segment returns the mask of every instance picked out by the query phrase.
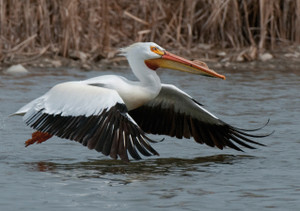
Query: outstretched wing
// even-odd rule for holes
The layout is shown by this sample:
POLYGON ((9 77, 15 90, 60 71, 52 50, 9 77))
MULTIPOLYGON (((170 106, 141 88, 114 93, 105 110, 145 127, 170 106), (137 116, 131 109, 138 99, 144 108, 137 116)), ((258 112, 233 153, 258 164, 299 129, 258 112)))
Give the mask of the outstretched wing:
POLYGON ((126 106, 121 98, 116 91, 101 87, 92 86, 79 82, 69 82, 56 85, 44 95, 28 104, 14 114, 24 115, 24 122, 36 130, 79 142, 90 149, 94 149, 115 159, 119 156, 123 160, 128 160, 127 150, 134 159, 141 159, 138 151, 146 156, 155 155, 159 154, 149 145, 148 141, 151 141, 129 115, 126 106))
POLYGON ((247 148, 255 148, 248 143, 260 145, 264 145, 249 139, 249 137, 265 137, 263 136, 251 135, 245 130, 236 128, 222 121, 214 115, 202 107, 202 105, 190 97, 190 96, 174 86, 164 84, 158 96, 154 99, 143 106, 129 112, 129 113, 139 125, 146 133, 161 134, 179 138, 188 138, 193 137, 195 141, 201 144, 205 143, 211 147, 215 146, 222 149, 226 146, 242 151, 236 144, 242 145, 247 148))

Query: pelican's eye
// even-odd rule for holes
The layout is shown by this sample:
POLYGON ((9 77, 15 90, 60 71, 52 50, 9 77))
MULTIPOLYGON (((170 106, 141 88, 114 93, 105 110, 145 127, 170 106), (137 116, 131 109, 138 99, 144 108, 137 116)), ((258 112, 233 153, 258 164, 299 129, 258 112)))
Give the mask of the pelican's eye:
POLYGON ((157 54, 162 56, 163 54, 164 56, 164 52, 157 48, 158 47, 152 46, 150 48, 152 52, 153 52, 157 54))

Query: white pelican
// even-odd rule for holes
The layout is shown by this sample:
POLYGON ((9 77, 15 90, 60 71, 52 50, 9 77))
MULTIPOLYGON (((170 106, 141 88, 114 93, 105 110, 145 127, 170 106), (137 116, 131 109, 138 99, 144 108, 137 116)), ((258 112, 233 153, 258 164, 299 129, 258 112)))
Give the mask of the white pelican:
POLYGON ((166 68, 218 78, 225 79, 225 77, 208 68, 205 63, 201 62, 190 61, 170 53, 155 43, 151 42, 136 43, 128 47, 121 49, 121 54, 126 57, 132 70, 138 81, 130 81, 123 77, 112 75, 101 76, 82 81, 76 81, 61 83, 51 88, 48 92, 19 109, 14 115, 22 115, 26 124, 37 131, 32 134, 32 138, 25 142, 26 146, 36 143, 41 143, 53 136, 74 140, 81 143, 90 149, 94 149, 115 159, 119 157, 124 161, 128 161, 128 151, 133 159, 141 159, 139 152, 145 156, 160 155, 148 143, 153 141, 147 137, 146 133, 169 135, 180 139, 193 137, 196 142, 221 149, 228 147, 242 151, 236 144, 249 148, 255 148, 248 143, 263 145, 248 138, 249 137, 265 137, 250 134, 245 130, 236 128, 224 122, 202 107, 203 106, 190 96, 173 85, 162 84, 156 72, 156 68, 166 68))

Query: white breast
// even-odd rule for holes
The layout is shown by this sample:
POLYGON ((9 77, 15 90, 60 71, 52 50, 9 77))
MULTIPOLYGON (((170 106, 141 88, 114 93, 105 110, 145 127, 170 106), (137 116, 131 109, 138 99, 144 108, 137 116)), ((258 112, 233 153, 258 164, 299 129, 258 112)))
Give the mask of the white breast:
POLYGON ((132 110, 142 105, 143 105, 153 99, 159 94, 160 88, 161 87, 154 87, 150 85, 152 84, 144 84, 141 82, 136 82, 130 81, 123 77, 112 75, 105 75, 107 76, 102 76, 93 78, 83 81, 83 83, 89 84, 91 85, 100 86, 111 89, 115 90, 120 96, 123 100, 128 110, 132 110))

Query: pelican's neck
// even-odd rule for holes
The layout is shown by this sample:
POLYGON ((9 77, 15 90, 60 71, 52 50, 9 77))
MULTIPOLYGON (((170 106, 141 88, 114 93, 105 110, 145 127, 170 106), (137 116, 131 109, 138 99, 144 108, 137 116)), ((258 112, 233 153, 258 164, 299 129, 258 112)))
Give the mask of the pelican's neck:
POLYGON ((128 61, 131 68, 134 74, 138 79, 140 84, 145 87, 148 87, 155 90, 160 91, 161 87, 161 82, 159 77, 155 71, 147 67, 143 60, 133 59, 128 58, 128 61))

